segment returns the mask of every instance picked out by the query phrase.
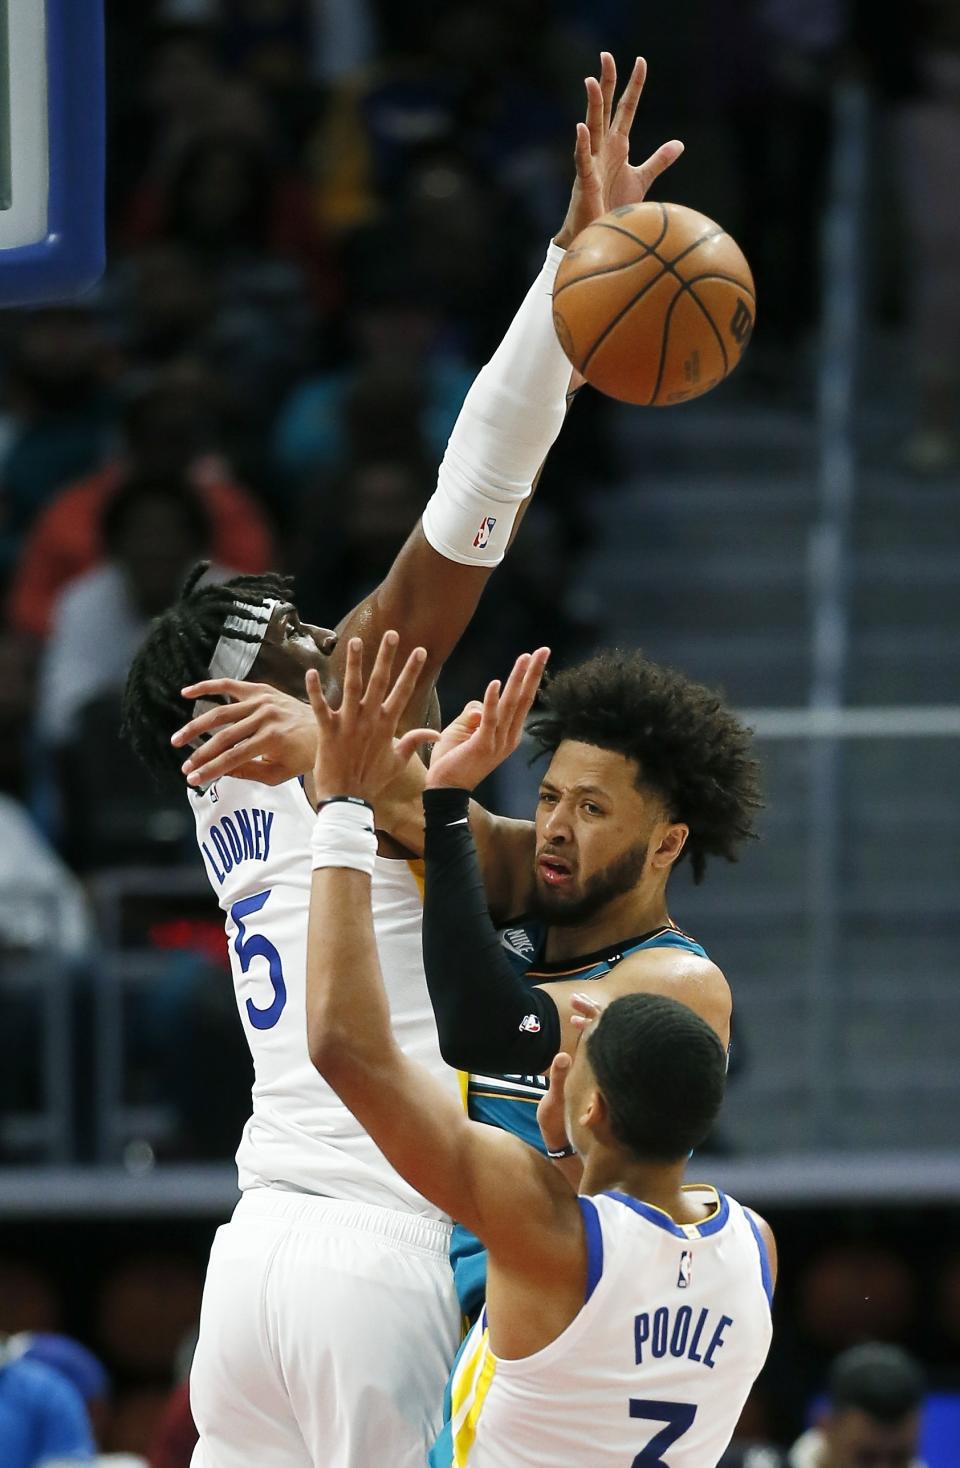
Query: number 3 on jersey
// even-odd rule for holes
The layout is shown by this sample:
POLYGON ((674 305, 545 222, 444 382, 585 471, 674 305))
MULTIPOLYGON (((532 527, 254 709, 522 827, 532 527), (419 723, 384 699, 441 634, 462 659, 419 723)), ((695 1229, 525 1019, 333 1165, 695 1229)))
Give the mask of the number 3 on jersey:
POLYGON ((657 1465, 666 1465, 667 1461, 661 1454, 678 1440, 690 1427, 695 1417, 697 1409, 695 1405, 669 1402, 630 1399, 630 1417, 667 1424, 651 1438, 647 1445, 633 1460, 632 1468, 653 1468, 657 1465))
POLYGON ((268 1030, 277 1024, 286 1004, 287 994, 280 955, 271 941, 261 934, 254 933, 247 936, 244 920, 264 907, 271 895, 272 888, 236 902, 230 907, 230 916, 237 928, 234 940, 234 948, 241 965, 242 973, 247 973, 253 960, 259 957, 267 960, 269 976, 273 989, 273 1001, 265 1008, 258 1008, 249 997, 246 1002, 246 1011, 251 1024, 259 1030, 268 1030))

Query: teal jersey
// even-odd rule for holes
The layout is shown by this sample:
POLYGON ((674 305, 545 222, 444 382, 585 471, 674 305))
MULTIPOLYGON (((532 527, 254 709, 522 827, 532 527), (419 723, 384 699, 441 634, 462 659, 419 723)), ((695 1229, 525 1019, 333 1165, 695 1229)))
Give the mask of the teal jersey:
MULTIPOLYGON (((707 959, 703 946, 676 928, 668 925, 603 951, 583 956, 573 967, 568 962, 547 963, 542 958, 548 932, 543 925, 522 920, 501 931, 501 942, 513 965, 533 984, 569 979, 584 983, 604 977, 624 958, 642 949, 675 948, 707 959)), ((537 1105, 549 1085, 545 1075, 471 1074, 467 1079, 467 1110, 471 1119, 505 1129, 545 1154, 545 1149, 536 1119, 537 1105)), ((455 1223, 451 1241, 451 1259, 459 1300, 466 1319, 472 1323, 480 1314, 486 1291, 486 1251, 478 1238, 468 1230, 455 1223)), ((429 1456, 429 1468, 448 1468, 453 1460, 449 1383, 444 1406, 444 1429, 429 1456)))
MULTIPOLYGON (((626 957, 644 949, 675 948, 706 958, 704 947, 678 929, 667 925, 600 952, 586 955, 571 966, 570 962, 548 963, 541 959, 548 931, 544 925, 522 921, 503 929, 500 940, 513 965, 533 984, 569 980, 584 983, 604 977, 626 957)), ((537 1105, 547 1088, 547 1078, 539 1075, 471 1074, 468 1079, 467 1106, 471 1119, 502 1128, 541 1151, 545 1151, 537 1122, 537 1105)), ((450 1252, 462 1312, 472 1321, 479 1312, 485 1294, 486 1254, 475 1235, 457 1225, 454 1229, 450 1252)))

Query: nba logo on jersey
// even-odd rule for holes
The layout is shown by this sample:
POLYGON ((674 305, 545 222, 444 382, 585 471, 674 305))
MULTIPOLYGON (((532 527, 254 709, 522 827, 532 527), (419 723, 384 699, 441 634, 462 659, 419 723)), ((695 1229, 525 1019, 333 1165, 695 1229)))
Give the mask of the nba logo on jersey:
POLYGON ((216 784, 215 784, 210 787, 209 794, 211 802, 215 803, 219 801, 219 796, 216 784))
POLYGON ((688 1250, 681 1251, 677 1282, 677 1287, 682 1289, 688 1287, 690 1283, 692 1271, 692 1251, 688 1250))
POLYGON ((531 1013, 524 1016, 518 1027, 521 1032, 535 1034, 540 1032, 541 1026, 539 1018, 535 1013, 531 1013))
POLYGON ((484 517, 481 522, 473 543, 474 548, 484 548, 488 545, 491 534, 497 522, 496 517, 484 517))

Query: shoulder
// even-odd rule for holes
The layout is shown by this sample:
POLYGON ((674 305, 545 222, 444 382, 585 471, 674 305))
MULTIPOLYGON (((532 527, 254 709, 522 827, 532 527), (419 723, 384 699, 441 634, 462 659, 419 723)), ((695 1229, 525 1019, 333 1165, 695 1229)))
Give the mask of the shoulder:
POLYGON ((742 1206, 745 1215, 752 1223, 757 1234, 765 1247, 770 1272, 771 1284, 771 1289, 775 1286, 777 1277, 778 1259, 776 1240, 772 1229, 768 1222, 754 1210, 742 1206))
POLYGON ((607 975, 598 981, 611 998, 635 992, 661 993, 687 1004, 716 1029, 725 1044, 728 1040, 732 1001, 729 984, 721 969, 711 960, 683 948, 671 947, 641 949, 627 956, 607 975))

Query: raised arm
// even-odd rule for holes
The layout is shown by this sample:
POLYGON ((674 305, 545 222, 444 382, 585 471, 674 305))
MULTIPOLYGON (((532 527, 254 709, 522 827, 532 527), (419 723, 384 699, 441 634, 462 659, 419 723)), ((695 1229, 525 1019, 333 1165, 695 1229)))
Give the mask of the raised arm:
POLYGON ((321 804, 313 839, 313 874, 307 964, 307 1030, 311 1059, 397 1170, 428 1199, 479 1234, 504 1271, 527 1272, 528 1288, 541 1287, 559 1271, 571 1281, 571 1298, 582 1298, 585 1254, 579 1208, 566 1182, 537 1154, 515 1138, 469 1121, 455 1095, 401 1051, 394 1038, 378 958, 369 900, 376 848, 371 806, 366 802, 398 769, 423 731, 414 731, 395 746, 391 736, 424 662, 423 649, 416 649, 387 697, 397 636, 387 634, 362 699, 361 643, 355 638, 348 649, 342 707, 335 712, 326 705, 316 675, 308 675, 308 687, 321 735, 315 777, 321 804))
POLYGON ((580 384, 559 345, 552 321, 552 283, 564 251, 584 228, 610 208, 641 201, 656 178, 681 154, 683 144, 668 141, 639 167, 629 165, 629 135, 646 76, 646 62, 637 58, 615 112, 616 71, 613 56, 602 52, 600 78, 586 79, 586 121, 577 124, 574 183, 567 214, 547 253, 546 261, 493 358, 481 371, 466 398, 440 467, 436 491, 382 585, 343 622, 342 633, 361 635, 370 650, 388 627, 399 630, 401 655, 417 641, 425 646, 428 655, 419 690, 429 687, 470 620, 488 576, 506 552, 543 462, 562 425, 569 389, 580 384))
MULTIPOLYGON (((563 252, 582 229, 612 207, 641 201, 655 180, 683 151, 678 140, 667 142, 636 168, 629 163, 630 132, 646 76, 646 63, 638 58, 615 111, 616 69, 611 54, 603 52, 600 78, 586 79, 586 120, 577 126, 574 185, 564 223, 549 247, 546 260, 493 358, 483 368, 467 396, 441 464, 435 492, 382 584, 340 622, 341 646, 333 655, 332 670, 337 673, 348 638, 359 635, 371 657, 385 629, 397 628, 402 653, 421 643, 428 654, 406 717, 414 724, 425 721, 437 673, 467 627, 488 579, 510 545, 548 451, 560 431, 571 390, 580 383, 560 348, 552 323, 552 284, 563 252)), ((213 733, 185 762, 200 785, 229 774, 278 781, 281 762, 273 759, 273 770, 250 765, 255 758, 271 762, 276 719, 253 719, 257 709, 246 705, 237 719, 212 710, 179 730, 174 742, 182 747, 213 733)), ((224 689, 209 681, 183 691, 190 699, 224 695, 224 689)), ((308 741, 313 734, 303 714, 308 741)))

